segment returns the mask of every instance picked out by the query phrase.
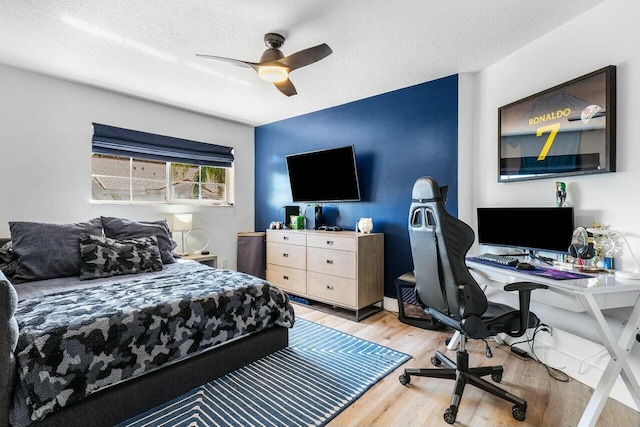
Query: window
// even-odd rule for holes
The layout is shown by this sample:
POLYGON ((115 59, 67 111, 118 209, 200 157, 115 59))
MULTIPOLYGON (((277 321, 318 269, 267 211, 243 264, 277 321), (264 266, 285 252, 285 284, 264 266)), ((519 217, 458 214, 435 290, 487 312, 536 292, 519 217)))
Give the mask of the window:
POLYGON ((225 168, 221 168, 208 166, 198 166, 194 165, 173 163, 171 166, 171 196, 172 200, 193 200, 226 202, 227 183, 227 172, 225 168))
POLYGON ((222 204, 231 203, 230 185, 233 160, 233 148, 119 128, 94 123, 94 135, 92 141, 92 201, 130 202, 222 204))
POLYGON ((170 163, 123 157, 92 154, 92 201, 162 202, 187 202, 228 203, 227 195, 228 169, 219 167, 192 165, 181 163, 170 163))
POLYGON ((162 162, 157 162, 127 158, 94 154, 92 158, 92 200, 146 201, 166 201, 166 164, 162 162))

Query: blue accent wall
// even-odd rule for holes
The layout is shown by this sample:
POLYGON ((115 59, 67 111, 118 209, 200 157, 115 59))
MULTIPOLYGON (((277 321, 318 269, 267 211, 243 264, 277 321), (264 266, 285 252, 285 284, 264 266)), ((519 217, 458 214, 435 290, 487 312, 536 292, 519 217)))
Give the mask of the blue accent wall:
MULTIPOLYGON (((362 217, 373 217, 374 232, 385 233, 385 296, 396 297, 394 279, 413 268, 413 264, 407 227, 412 187, 417 178, 424 176, 434 177, 440 185, 449 185, 447 211, 457 217, 458 188, 457 184, 458 166, 458 80, 456 75, 444 78, 300 116, 257 127, 255 133, 255 230, 265 230, 272 221, 284 221, 284 205, 293 205, 284 156, 291 154, 354 144, 361 189, 362 201, 322 204, 327 225, 338 225, 347 230, 354 230, 357 220, 362 217)), ((326 174, 330 174, 332 169, 328 166, 326 174)))

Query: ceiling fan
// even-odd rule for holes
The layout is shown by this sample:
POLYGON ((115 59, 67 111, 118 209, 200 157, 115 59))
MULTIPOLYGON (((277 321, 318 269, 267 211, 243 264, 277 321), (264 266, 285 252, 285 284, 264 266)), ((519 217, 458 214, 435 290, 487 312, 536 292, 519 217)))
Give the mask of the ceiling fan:
POLYGON ((291 96, 298 93, 288 77, 290 72, 302 67, 316 62, 324 58, 332 53, 331 49, 326 43, 297 52, 285 57, 280 48, 284 43, 285 39, 282 35, 275 33, 267 33, 264 37, 264 41, 267 47, 258 63, 216 56, 201 54, 195 54, 199 57, 227 62, 235 65, 254 69, 262 79, 273 83, 284 95, 291 96))

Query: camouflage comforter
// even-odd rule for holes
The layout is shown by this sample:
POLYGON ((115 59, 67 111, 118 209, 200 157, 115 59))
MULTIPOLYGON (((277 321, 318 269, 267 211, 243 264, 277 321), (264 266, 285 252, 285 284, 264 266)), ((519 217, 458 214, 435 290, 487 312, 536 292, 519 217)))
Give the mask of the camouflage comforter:
POLYGON ((16 354, 21 385, 26 392, 32 421, 40 420, 48 413, 80 400, 92 392, 239 336, 277 325, 292 328, 294 320, 293 310, 285 294, 262 279, 234 271, 213 269, 196 263, 186 263, 177 273, 127 276, 110 285, 55 294, 21 301, 16 312, 20 333, 16 354))

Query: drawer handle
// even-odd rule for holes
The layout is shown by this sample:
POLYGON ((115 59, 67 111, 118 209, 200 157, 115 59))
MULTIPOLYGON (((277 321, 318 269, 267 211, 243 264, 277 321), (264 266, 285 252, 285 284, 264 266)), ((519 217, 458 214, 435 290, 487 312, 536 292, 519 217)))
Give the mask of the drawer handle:
POLYGON ((333 260, 327 260, 326 263, 329 264, 333 264, 333 260))
POLYGON ((289 240, 289 237, 288 236, 284 236, 283 239, 284 240, 289 240))
POLYGON ((283 279, 285 280, 289 280, 289 277, 285 275, 284 277, 283 275, 283 279))
POLYGON ((327 243, 325 244, 329 245, 333 245, 334 243, 334 242, 329 240, 325 242, 327 243))
POLYGON ((327 285, 326 288, 330 290, 332 290, 335 288, 333 286, 327 285))
POLYGON ((285 253, 283 253, 283 257, 287 258, 288 256, 289 258, 289 254, 285 253))

